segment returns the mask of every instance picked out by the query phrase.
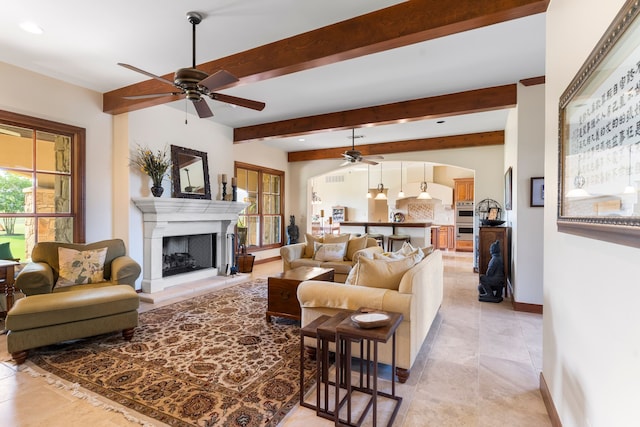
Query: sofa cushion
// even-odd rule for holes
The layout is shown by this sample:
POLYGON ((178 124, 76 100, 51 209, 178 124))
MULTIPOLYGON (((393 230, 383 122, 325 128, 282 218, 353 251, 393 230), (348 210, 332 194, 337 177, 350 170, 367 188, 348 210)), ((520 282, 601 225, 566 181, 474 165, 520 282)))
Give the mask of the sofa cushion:
POLYGON ((334 272, 337 276, 338 274, 345 275, 349 274, 353 267, 352 263, 349 261, 328 261, 322 263, 321 266, 323 268, 330 268, 334 269, 334 272))
POLYGON ((102 282, 104 279, 104 264, 108 248, 80 251, 70 248, 58 247, 59 271, 59 276, 55 287, 72 286, 70 285, 102 282))
POLYGON ((346 242, 340 243, 322 243, 314 242, 314 260, 323 261, 340 261, 344 260, 347 244, 346 242))
POLYGON ((353 260, 354 255, 358 251, 366 248, 367 242, 367 236, 356 237, 352 238, 348 241, 346 255, 346 260, 353 260))
POLYGON ((416 256, 411 256, 396 260, 373 259, 361 258, 352 271, 346 282, 352 285, 397 290, 401 280, 406 271, 407 271, 416 264, 416 256))
POLYGON ((299 258, 299 259, 292 260, 290 264, 292 269, 304 266, 307 267, 320 267, 323 263, 322 261, 318 261, 311 258, 299 258))

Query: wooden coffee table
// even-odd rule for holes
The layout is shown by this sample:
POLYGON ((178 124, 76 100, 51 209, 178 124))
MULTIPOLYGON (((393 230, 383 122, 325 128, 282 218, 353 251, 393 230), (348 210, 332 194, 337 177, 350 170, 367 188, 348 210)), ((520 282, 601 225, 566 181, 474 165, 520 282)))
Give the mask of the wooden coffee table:
POLYGON ((271 322, 271 316, 284 317, 300 321, 301 317, 301 310, 299 302, 297 298, 297 288, 300 283, 307 280, 334 281, 334 270, 330 268, 310 267, 299 267, 268 278, 268 307, 266 313, 266 318, 267 322, 271 322))

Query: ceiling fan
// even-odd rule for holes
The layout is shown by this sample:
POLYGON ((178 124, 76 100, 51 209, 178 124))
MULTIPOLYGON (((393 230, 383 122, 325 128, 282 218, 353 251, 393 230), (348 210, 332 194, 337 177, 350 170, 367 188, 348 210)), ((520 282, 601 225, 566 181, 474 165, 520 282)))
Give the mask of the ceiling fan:
POLYGON ((213 92, 217 89, 239 81, 237 77, 224 70, 220 70, 211 75, 197 69, 195 57, 196 47, 196 25, 202 21, 203 15, 197 12, 188 12, 187 17, 192 26, 192 68, 181 68, 176 71, 172 82, 164 78, 125 63, 117 63, 121 66, 155 79, 175 87, 178 91, 130 96, 123 97, 127 99, 141 99, 176 95, 181 95, 192 102, 200 118, 212 117, 213 113, 203 97, 207 96, 215 100, 260 111, 264 109, 266 103, 213 92))
POLYGON ((360 162, 365 163, 372 165, 376 165, 379 163, 371 159, 381 160, 385 158, 379 155, 369 156, 362 156, 361 152, 355 149, 355 139, 364 137, 363 135, 355 136, 355 129, 352 129, 352 136, 348 138, 352 139, 352 149, 345 151, 342 155, 346 160, 339 166, 344 166, 360 162))

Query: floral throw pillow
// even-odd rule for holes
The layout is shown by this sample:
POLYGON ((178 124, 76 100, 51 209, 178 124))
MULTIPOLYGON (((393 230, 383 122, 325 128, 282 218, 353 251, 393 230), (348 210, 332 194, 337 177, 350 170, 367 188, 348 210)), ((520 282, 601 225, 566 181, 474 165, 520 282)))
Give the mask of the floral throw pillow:
POLYGON ((104 280, 104 264, 107 252, 107 248, 92 250, 80 251, 68 248, 58 247, 59 267, 59 277, 56 283, 56 287, 61 287, 74 285, 100 282, 104 280))

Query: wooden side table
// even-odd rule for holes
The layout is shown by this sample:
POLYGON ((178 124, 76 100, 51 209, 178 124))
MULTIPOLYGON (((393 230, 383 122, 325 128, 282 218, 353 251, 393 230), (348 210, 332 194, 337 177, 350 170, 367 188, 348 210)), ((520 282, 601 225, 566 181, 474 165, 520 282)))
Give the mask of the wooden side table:
MULTIPOLYGON (((336 326, 336 347, 344 348, 344 352, 336 351, 336 381, 342 376, 339 371, 346 368, 344 376, 346 389, 347 409, 346 420, 340 418, 340 410, 334 411, 335 426, 361 426, 370 408, 372 408, 372 426, 377 427, 377 397, 382 396, 395 401, 394 409, 386 427, 392 426, 402 401, 402 397, 396 396, 395 392, 396 348, 396 331, 403 319, 403 315, 399 313, 385 312, 391 317, 387 325, 375 328, 367 329, 359 328, 351 319, 351 315, 336 326), (350 369, 348 365, 351 358, 351 342, 364 342, 366 346, 366 365, 372 364, 373 368, 372 379, 372 388, 355 388, 359 391, 362 391, 371 395, 370 400, 356 423, 352 423, 351 404, 351 396, 352 390, 350 369), (378 343, 385 343, 392 338, 392 364, 391 393, 379 391, 377 382, 378 372, 378 343), (370 360, 370 348, 373 344, 373 361, 370 360), (347 363, 341 362, 342 357, 347 363)), ((335 407, 339 409, 341 405, 338 392, 336 394, 335 407)), ((361 361, 365 357, 361 347, 360 354, 361 361)), ((369 373, 367 369, 367 385, 369 385, 369 373)))
POLYGON ((6 297, 6 311, 0 313, 0 315, 4 318, 13 305, 14 299, 14 282, 15 268, 19 263, 14 261, 4 260, 0 260, 0 283, 4 284, 4 293, 6 297))
POLYGON ((299 267, 268 278, 268 307, 266 313, 266 318, 267 322, 271 322, 271 316, 284 317, 300 321, 301 317, 301 310, 299 302, 297 298, 297 288, 300 283, 306 280, 314 280, 333 281, 334 277, 334 270, 329 268, 311 267, 299 267))

